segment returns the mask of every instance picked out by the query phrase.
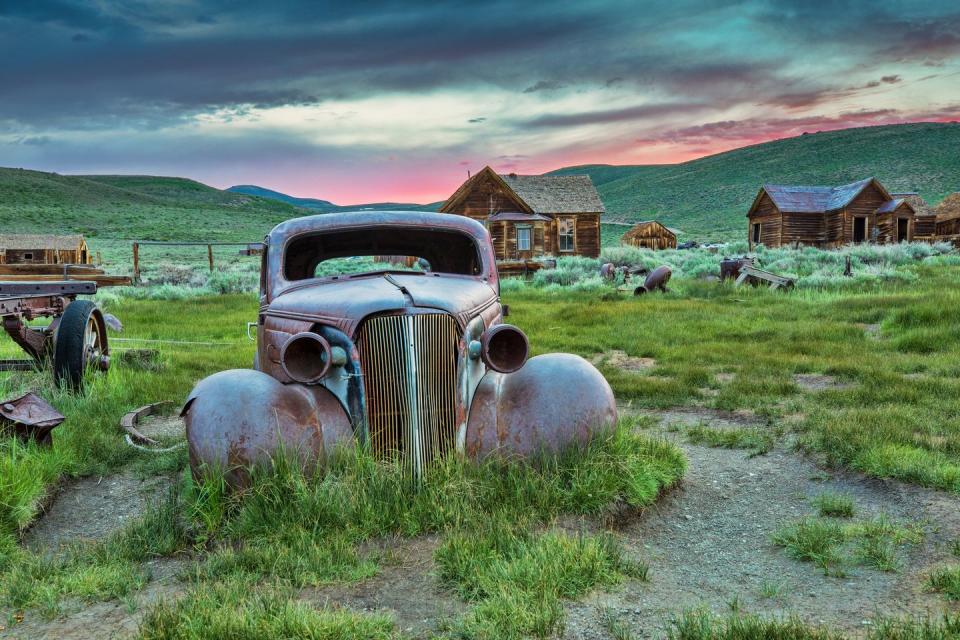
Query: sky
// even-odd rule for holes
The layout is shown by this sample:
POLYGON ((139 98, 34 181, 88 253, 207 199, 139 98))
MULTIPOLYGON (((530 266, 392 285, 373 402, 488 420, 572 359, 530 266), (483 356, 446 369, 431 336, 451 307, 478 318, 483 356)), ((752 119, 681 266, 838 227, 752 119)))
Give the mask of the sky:
POLYGON ((489 164, 500 172, 539 173, 568 165, 675 163, 754 143, 821 130, 920 121, 960 121, 960 1, 785 0, 630 2, 583 0, 569 3, 491 0, 464 2, 365 1, 344 3, 243 0, 0 0, 0 165, 66 173, 122 173, 187 176, 217 187, 251 183, 299 196, 321 198, 343 204, 384 201, 427 202, 445 199, 468 175, 489 164))

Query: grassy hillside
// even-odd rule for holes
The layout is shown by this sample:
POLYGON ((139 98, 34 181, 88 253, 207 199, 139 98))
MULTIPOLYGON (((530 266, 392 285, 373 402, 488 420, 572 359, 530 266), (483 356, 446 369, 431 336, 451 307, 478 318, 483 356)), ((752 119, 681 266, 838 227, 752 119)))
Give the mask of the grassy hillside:
POLYGON ((745 231, 745 215, 759 187, 765 182, 795 184, 842 184, 873 175, 892 191, 917 191, 933 204, 951 192, 960 190, 960 124, 915 124, 862 128, 810 134, 747 147, 675 165, 625 166, 591 165, 564 168, 553 173, 558 175, 587 173, 592 177, 606 206, 610 219, 632 221, 655 218, 681 231, 683 237, 704 240, 740 237, 745 231))
POLYGON ((222 191, 189 179, 145 176, 70 176, 26 170, 0 168, 0 227, 9 232, 81 232, 92 238, 174 240, 196 239, 230 241, 257 241, 274 225, 288 218, 306 215, 307 211, 273 200, 222 191))
POLYGON ((280 201, 296 206, 324 213, 336 210, 338 206, 329 201, 311 198, 301 198, 289 195, 269 189, 253 185, 236 185, 227 188, 227 192, 237 193, 256 196, 280 201))

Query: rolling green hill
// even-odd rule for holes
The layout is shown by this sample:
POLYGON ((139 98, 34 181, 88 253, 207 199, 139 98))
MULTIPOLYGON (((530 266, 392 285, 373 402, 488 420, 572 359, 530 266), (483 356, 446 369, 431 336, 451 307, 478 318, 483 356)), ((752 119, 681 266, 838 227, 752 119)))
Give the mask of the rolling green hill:
POLYGON ((334 211, 339 207, 329 201, 311 198, 302 198, 289 195, 269 189, 253 185, 236 185, 227 188, 226 191, 231 192, 257 196, 280 201, 303 208, 317 211, 323 213, 334 211))
POLYGON ((590 174, 606 206, 608 220, 636 221, 654 218, 681 232, 682 237, 703 240, 740 238, 746 230, 745 214, 762 183, 831 185, 851 182, 870 176, 877 177, 890 191, 917 191, 933 205, 949 193, 960 190, 960 124, 919 123, 915 124, 860 128, 810 134, 751 146, 679 164, 626 166, 590 165, 562 168, 552 174, 590 174))
MULTIPOLYGON (((606 206, 608 221, 633 221, 655 218, 680 231, 683 238, 710 240, 741 238, 746 225, 744 215, 761 184, 768 182, 795 184, 841 184, 874 175, 893 191, 919 191, 932 205, 960 186, 960 124, 921 123, 816 133, 747 147, 675 165, 610 166, 590 165, 564 168, 551 173, 559 175, 585 173, 592 177, 606 206)), ((319 200, 306 199, 313 207, 294 206, 300 199, 249 185, 239 192, 220 190, 186 178, 143 176, 71 176, 27 170, 0 168, 0 228, 8 232, 81 232, 92 238, 120 239, 256 241, 281 220, 317 212, 380 208, 436 210, 440 203, 422 204, 375 203, 345 207, 319 200)), ((615 241, 621 227, 604 225, 604 245, 615 241)))
POLYGON ((272 200, 225 192, 188 179, 145 176, 69 176, 28 170, 0 168, 0 228, 7 232, 80 232, 92 238, 173 240, 258 241, 275 224, 289 218, 309 214, 305 210, 272 200))

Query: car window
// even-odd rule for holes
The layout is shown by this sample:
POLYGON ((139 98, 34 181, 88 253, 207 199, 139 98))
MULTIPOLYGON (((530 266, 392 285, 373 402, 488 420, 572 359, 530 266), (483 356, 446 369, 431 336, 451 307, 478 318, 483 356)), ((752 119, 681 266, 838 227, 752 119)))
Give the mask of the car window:
POLYGON ((468 234, 456 231, 391 226, 379 228, 362 228, 301 235, 287 242, 283 263, 284 276, 288 280, 295 280, 389 270, 394 271, 431 272, 467 275, 478 275, 482 273, 482 262, 476 240, 468 234))

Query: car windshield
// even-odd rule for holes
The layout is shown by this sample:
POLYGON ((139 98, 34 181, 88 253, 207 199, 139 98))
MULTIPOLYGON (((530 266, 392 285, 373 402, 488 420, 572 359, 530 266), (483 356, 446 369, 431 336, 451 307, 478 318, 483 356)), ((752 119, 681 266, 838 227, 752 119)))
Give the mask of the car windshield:
POLYGON ((431 272, 467 275, 478 275, 482 273, 482 263, 476 242, 472 236, 458 231, 390 226, 381 228, 364 228, 332 231, 298 236, 287 244, 283 261, 284 277, 289 281, 390 270, 394 271, 431 272))

